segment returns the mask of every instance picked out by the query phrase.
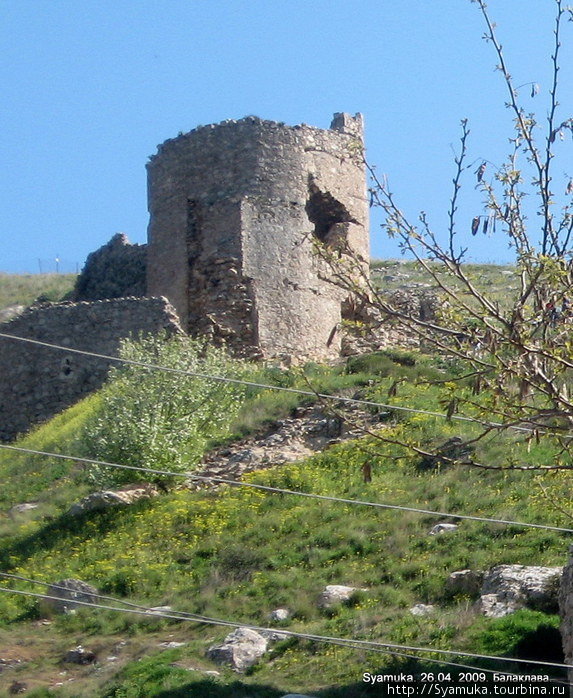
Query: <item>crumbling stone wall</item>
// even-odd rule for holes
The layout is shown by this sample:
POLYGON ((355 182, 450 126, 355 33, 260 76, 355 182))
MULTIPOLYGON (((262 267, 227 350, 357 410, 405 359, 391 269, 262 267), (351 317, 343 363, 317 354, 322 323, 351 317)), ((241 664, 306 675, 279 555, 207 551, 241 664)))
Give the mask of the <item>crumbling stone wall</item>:
POLYGON ((144 296, 146 292, 146 261, 147 251, 145 245, 131 244, 124 233, 116 233, 109 242, 89 255, 81 273, 78 277, 73 293, 73 300, 80 301, 91 301, 124 297, 139 296, 144 296))
MULTIPOLYGON (((28 430, 30 426, 46 420, 101 386, 105 380, 109 367, 108 361, 4 338, 0 339, 0 440, 7 441, 28 430)), ((158 332, 179 333, 181 329, 173 309, 165 298, 125 298, 105 301, 55 304, 32 307, 16 318, 2 326, 2 332, 13 335, 107 355, 117 355, 120 339, 158 332)))
POLYGON ((148 203, 150 218, 148 237, 148 294, 167 296, 178 312, 184 328, 194 334, 210 335, 214 341, 223 341, 239 354, 269 357, 287 354, 298 359, 321 359, 339 356, 341 308, 347 294, 328 281, 331 272, 326 262, 313 252, 317 242, 340 251, 342 241, 367 264, 369 258, 368 209, 363 158, 363 132, 361 115, 336 114, 329 131, 302 125, 293 127, 252 117, 199 128, 162 144, 148 165, 148 203))

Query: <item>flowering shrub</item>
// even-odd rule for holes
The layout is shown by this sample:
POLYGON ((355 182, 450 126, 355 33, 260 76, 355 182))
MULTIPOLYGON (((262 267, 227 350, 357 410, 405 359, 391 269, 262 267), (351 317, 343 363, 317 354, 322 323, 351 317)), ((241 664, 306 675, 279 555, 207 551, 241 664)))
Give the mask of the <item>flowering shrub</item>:
MULTIPOLYGON (((212 379, 125 364, 111 370, 110 380, 103 392, 100 405, 85 426, 82 439, 84 451, 92 458, 109 462, 155 469, 184 472, 199 461, 210 438, 224 434, 244 399, 245 389, 241 386, 212 379)), ((211 376, 239 376, 245 371, 245 364, 229 359, 223 351, 187 337, 165 338, 149 337, 140 341, 125 341, 121 348, 121 358, 211 376)), ((94 465, 90 473, 91 479, 100 486, 119 485, 142 480, 163 483, 170 479, 166 476, 94 465)))

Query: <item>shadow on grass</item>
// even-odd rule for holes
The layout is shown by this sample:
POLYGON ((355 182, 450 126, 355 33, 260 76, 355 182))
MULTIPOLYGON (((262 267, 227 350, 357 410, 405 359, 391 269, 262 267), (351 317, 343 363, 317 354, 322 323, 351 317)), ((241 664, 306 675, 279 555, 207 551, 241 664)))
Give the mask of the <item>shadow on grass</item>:
MULTIPOLYGON (((420 695, 422 684, 422 676, 426 675, 426 686, 432 682, 445 690, 463 686, 472 688, 479 686, 492 693, 494 686, 500 686, 499 680, 494 680, 494 672, 509 672, 515 674, 546 674, 551 672, 534 665, 524 664, 490 662, 482 668, 463 668, 413 660, 405 661, 398 659, 380 668, 373 662, 370 674, 374 675, 379 674, 385 677, 384 681, 369 683, 363 680, 361 675, 355 683, 299 692, 293 689, 280 690, 268 685, 235 681, 225 685, 208 680, 186 684, 175 689, 164 690, 153 694, 157 698, 182 698, 186 696, 201 698, 282 698, 290 693, 311 698, 371 698, 375 696, 398 695, 420 695), (394 682, 387 677, 394 677, 394 682)), ((535 686, 543 687, 547 695, 566 695, 566 673, 554 669, 553 680, 534 682, 535 686)), ((522 683, 527 687, 534 684, 526 682, 510 682, 505 685, 514 687, 522 683)))
POLYGON ((66 539, 74 538, 74 544, 91 541, 106 534, 115 528, 123 515, 130 516, 151 505, 147 500, 131 504, 128 510, 118 507, 113 507, 107 510, 91 512, 78 516, 71 516, 66 513, 48 522, 38 530, 8 544, 0 550, 0 567, 5 571, 18 567, 20 563, 30 558, 39 552, 45 552, 59 547, 66 539))
POLYGON ((191 696, 198 698, 282 698, 286 693, 270 686, 259 684, 248 684, 238 681, 225 685, 218 684, 208 680, 194 682, 174 689, 170 689, 154 694, 155 698, 187 698, 191 696))

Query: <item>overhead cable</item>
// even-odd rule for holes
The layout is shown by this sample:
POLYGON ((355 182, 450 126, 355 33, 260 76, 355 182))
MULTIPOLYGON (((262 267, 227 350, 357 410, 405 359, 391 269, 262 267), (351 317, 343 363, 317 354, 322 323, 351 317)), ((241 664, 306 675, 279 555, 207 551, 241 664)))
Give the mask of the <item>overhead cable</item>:
MULTIPOLYGON (((460 651, 404 645, 392 643, 326 636, 285 630, 281 628, 279 632, 286 636, 314 641, 353 647, 365 650, 402 651, 436 654, 444 656, 456 656, 498 662, 523 664, 551 668, 568 669, 572 668, 566 664, 527 659, 511 658, 460 651)), ((278 632, 274 629, 255 625, 215 619, 196 619, 184 616, 175 612, 159 612, 151 609, 139 608, 122 608, 73 599, 69 601, 75 605, 104 610, 184 621, 194 622, 227 627, 245 628, 260 632, 278 632)), ((0 586, 0 592, 9 593, 41 599, 48 599, 62 602, 62 597, 41 594, 27 591, 12 589, 0 586)))
MULTIPOLYGON (((207 625, 209 621, 218 621, 222 626, 237 627, 246 627, 234 622, 221 620, 198 614, 176 611, 176 615, 183 621, 188 620, 200 622, 204 620, 207 625)), ((160 609, 137 604, 118 598, 105 595, 92 593, 91 596, 145 611, 152 615, 156 616, 162 613, 160 609)), ((15 574, 0 572, 0 577, 26 582, 68 592, 70 591, 68 587, 50 583, 15 574)), ((420 660, 420 656, 394 650, 388 650, 372 648, 368 651, 373 651, 409 659, 420 660)), ((427 661, 463 669, 476 670, 475 665, 464 664, 443 659, 435 660, 422 658, 427 661)), ((501 674, 512 676, 519 676, 514 673, 480 668, 481 671, 493 674, 501 674)), ((352 640, 343 640, 344 646, 356 648, 351 644, 352 640)), ((268 632, 277 632, 276 630, 265 628, 268 632)), ((562 683, 558 680, 552 679, 552 682, 562 683)), ((56 597, 61 600, 61 597, 56 597)))
POLYGON ((326 501, 376 508, 411 512, 431 516, 453 518, 461 520, 470 520, 491 523, 509 525, 568 533, 573 533, 573 529, 561 527, 501 519, 436 511, 418 508, 330 496, 287 489, 254 483, 228 479, 215 476, 203 476, 190 473, 177 472, 122 464, 31 449, 4 444, 0 444, 0 449, 8 450, 42 456, 74 461, 80 463, 166 476, 196 480, 201 482, 222 484, 253 489, 280 494, 297 496, 326 501))
POLYGON ((170 367, 83 350, 73 348, 33 339, 0 332, 0 338, 11 339, 53 349, 87 356, 113 362, 136 366, 150 370, 156 370, 208 380, 288 393, 350 404, 374 407, 416 414, 423 414, 428 416, 477 424, 487 428, 496 429, 502 429, 506 428, 516 431, 531 433, 540 431, 531 428, 517 425, 505 425, 499 422, 488 422, 462 415, 456 414, 449 415, 444 413, 397 405, 388 404, 375 401, 333 395, 295 388, 267 384, 235 378, 208 374, 170 367))

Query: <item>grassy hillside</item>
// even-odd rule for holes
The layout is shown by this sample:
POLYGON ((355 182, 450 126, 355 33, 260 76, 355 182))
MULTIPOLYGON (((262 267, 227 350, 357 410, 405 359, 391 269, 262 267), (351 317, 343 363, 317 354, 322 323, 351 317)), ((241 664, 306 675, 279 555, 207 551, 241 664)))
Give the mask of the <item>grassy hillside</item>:
POLYGON ((66 294, 72 290, 76 278, 75 274, 10 274, 0 272, 0 310, 15 305, 21 305, 28 306, 41 295, 46 300, 57 301, 62 299, 66 294))
MULTIPOLYGON (((435 281, 428 272, 423 269, 418 262, 401 260, 373 260, 371 265, 373 285, 387 293, 407 289, 422 289, 426 287, 435 287, 435 281)), ((510 298, 517 292, 520 286, 520 280, 514 266, 508 265, 482 264, 465 264, 463 268, 466 275, 478 291, 486 292, 489 299, 498 302, 502 308, 506 307, 510 298)), ((448 277, 448 285, 453 288, 457 288, 465 294, 466 292, 456 280, 448 277)))
MULTIPOLYGON (((557 616, 524 610, 502 619, 484 619, 473 610, 474 598, 448 595, 444 583, 451 572, 467 568, 485 570, 496 564, 562 565, 566 560, 569 537, 559 532, 464 520, 454 534, 429 537, 433 524, 454 519, 228 487, 199 491, 180 488, 128 508, 70 518, 65 512, 90 486, 83 466, 5 452, 0 455, 2 514, 0 533, 0 570, 50 582, 73 576, 94 584, 101 592, 150 606, 169 605, 175 610, 268 627, 270 610, 289 607, 293 619, 278 625, 296 632, 508 656, 526 656, 527 642, 533 642, 539 659, 561 661, 555 648, 557 616), (365 587, 348 604, 320 611, 316 600, 326 583, 365 587), (408 611, 416 603, 435 604, 437 612, 422 619, 408 611), (38 502, 38 508, 24 514, 8 513, 13 504, 28 500, 38 502)), ((322 698, 381 695, 379 686, 370 691, 361 680, 363 672, 398 673, 403 670, 456 671, 446 665, 402 659, 379 653, 293 639, 282 640, 243 676, 209 662, 204 651, 228 633, 228 628, 87 609, 39 623, 40 612, 35 599, 0 594, 0 656, 21 656, 23 663, 0 674, 0 690, 16 679, 28 682, 30 696, 103 696, 118 698, 184 696, 275 698, 296 690, 322 698), (77 667, 60 663, 64 652, 79 643, 97 652, 100 662, 95 666, 77 667), (181 641, 183 646, 165 650, 159 643, 181 641)), ((251 474, 249 482, 343 498, 571 527, 568 499, 573 475, 563 472, 540 478, 532 473, 487 471, 461 467, 425 467, 419 457, 394 445, 368 437, 331 447, 305 461, 251 474), (371 465, 372 482, 363 482, 364 464, 371 465)), ((314 369, 310 380, 320 389, 352 389, 353 394, 398 405, 439 410, 444 383, 430 385, 426 379, 447 378, 450 367, 432 357, 416 357, 413 367, 394 362, 391 352, 351 362, 347 372, 314 369), (395 396, 388 399, 388 390, 398 376, 406 379, 395 396)), ((440 444, 468 427, 426 415, 382 410, 379 433, 425 445, 440 444)), ((48 423, 20 442, 30 448, 76 453, 82 426, 99 407, 96 395, 48 423)), ((295 405, 297 398, 267 392, 248 394, 230 433, 243 434, 295 405)), ((525 446, 508 436, 503 443, 483 443, 480 458, 491 464, 505 464, 508 458, 524 455, 525 446)), ((550 456, 543 447, 532 445, 527 458, 544 463, 550 456)), ((274 379, 304 385, 302 378, 277 372, 274 379)), ((1 582, 12 588, 43 591, 25 582, 1 582)), ((515 664, 484 664, 489 668, 515 670, 515 664)))

